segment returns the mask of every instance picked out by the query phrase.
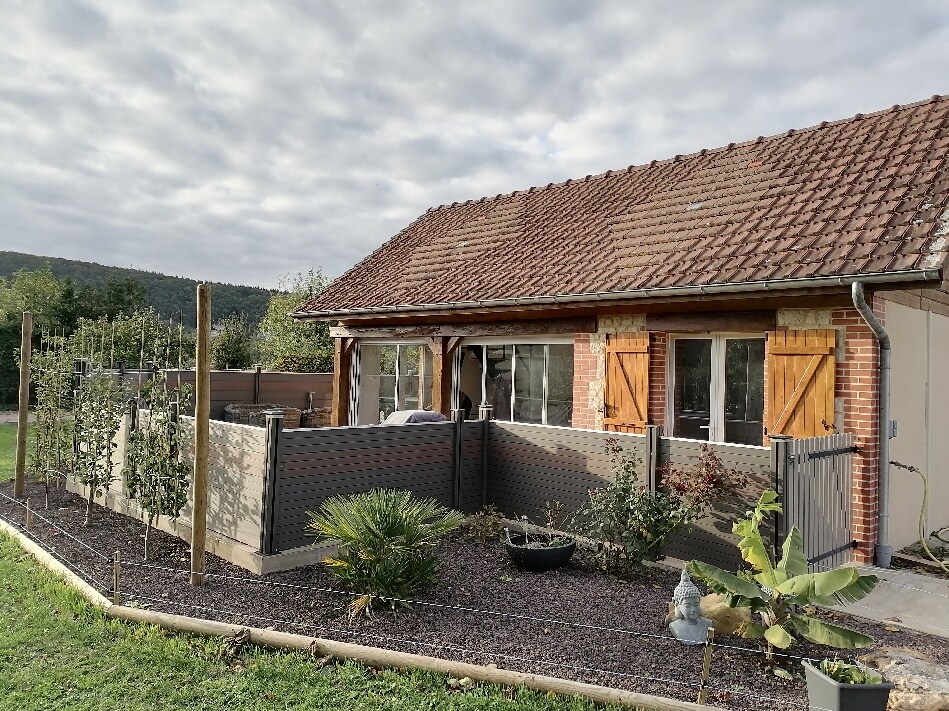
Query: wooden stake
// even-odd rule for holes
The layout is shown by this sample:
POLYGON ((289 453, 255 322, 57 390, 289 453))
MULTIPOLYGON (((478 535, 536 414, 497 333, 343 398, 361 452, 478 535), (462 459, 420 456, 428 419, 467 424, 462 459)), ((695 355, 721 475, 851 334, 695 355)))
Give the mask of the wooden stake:
POLYGON ((120 591, 121 571, 121 554, 119 550, 114 551, 113 566, 113 579, 112 602, 117 605, 121 603, 120 591))
POLYGON ((32 513, 30 504, 30 500, 28 497, 25 501, 25 519, 24 526, 27 531, 29 531, 31 527, 32 523, 32 513))
POLYGON ((697 702, 700 704, 705 704, 707 693, 707 685, 709 680, 712 656, 712 652, 714 636, 714 628, 709 627, 707 631, 707 636, 705 644, 703 666, 697 702))
POLYGON ((14 498, 19 499, 23 498, 25 483, 27 431, 28 425, 30 369, 33 323, 31 312, 25 311, 22 316, 20 359, 17 439, 16 444, 15 461, 14 498))
POLYGON ((210 289, 207 284, 199 284, 197 288, 197 329, 196 352, 194 483, 193 492, 190 584, 197 586, 204 584, 207 504, 207 487, 209 455, 210 375, 210 350, 211 302, 210 289))

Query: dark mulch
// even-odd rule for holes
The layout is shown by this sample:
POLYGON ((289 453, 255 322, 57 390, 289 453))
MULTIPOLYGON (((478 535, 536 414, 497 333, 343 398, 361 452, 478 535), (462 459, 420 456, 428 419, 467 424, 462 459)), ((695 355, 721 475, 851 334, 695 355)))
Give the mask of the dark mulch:
MULTIPOLYGON (((540 573, 523 572, 512 566, 499 543, 477 544, 458 532, 440 544, 441 581, 409 610, 377 612, 372 619, 349 620, 345 610, 352 596, 323 591, 339 587, 320 565, 259 577, 209 555, 206 586, 190 587, 188 574, 125 564, 121 588, 126 598, 151 609, 299 633, 571 679, 692 701, 696 699, 703 649, 683 646, 670 637, 662 624, 679 572, 662 567, 645 568, 629 580, 603 575, 581 557, 562 570, 540 573)), ((112 552, 119 550, 124 561, 141 561, 143 524, 96 506, 94 526, 83 527, 84 502, 61 489, 52 489, 50 509, 37 512, 85 543, 88 548, 38 519, 31 534, 104 591, 109 587, 112 552)), ((792 681, 776 678, 747 640, 721 635, 713 655, 710 703, 731 708, 806 709, 806 693, 796 657, 784 660, 796 675, 792 681)), ((875 637, 877 645, 915 648, 949 664, 949 642, 926 635, 848 618, 844 622, 875 637)), ((188 545, 176 538, 154 531, 151 566, 187 571, 189 560, 188 545)), ((9 502, 12 486, 0 484, 0 515, 15 525, 23 523, 23 509, 9 502)), ((822 656, 821 649, 804 643, 789 650, 793 655, 822 656)), ((29 484, 29 495, 34 503, 43 501, 43 485, 29 484)))

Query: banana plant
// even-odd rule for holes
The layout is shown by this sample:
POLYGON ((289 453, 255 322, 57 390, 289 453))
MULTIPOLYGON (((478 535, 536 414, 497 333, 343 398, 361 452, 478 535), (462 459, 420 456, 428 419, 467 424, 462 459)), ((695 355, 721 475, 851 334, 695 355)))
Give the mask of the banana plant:
POLYGON ((740 632, 744 638, 765 640, 768 659, 772 657, 774 648, 785 649, 792 645, 798 636, 815 643, 847 649, 864 647, 873 642, 872 638, 851 629, 830 623, 808 614, 807 609, 815 605, 848 604, 864 598, 879 581, 875 575, 862 575, 852 565, 821 572, 809 573, 801 532, 796 526, 792 528, 783 545, 781 560, 774 561, 760 531, 760 526, 769 512, 781 512, 781 504, 777 502, 778 494, 772 490, 765 490, 754 509, 733 524, 733 532, 742 537, 737 544, 743 559, 753 568, 734 574, 700 561, 692 561, 687 565, 691 575, 704 581, 712 591, 721 594, 728 606, 747 608, 761 621, 746 623, 740 632))

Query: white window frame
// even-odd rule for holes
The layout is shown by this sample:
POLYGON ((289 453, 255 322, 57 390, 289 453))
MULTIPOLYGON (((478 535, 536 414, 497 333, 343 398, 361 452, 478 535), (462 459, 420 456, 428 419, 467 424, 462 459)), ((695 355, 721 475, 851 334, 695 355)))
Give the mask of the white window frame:
MULTIPOLYGON (((362 339, 356 343, 357 350, 360 346, 396 346, 394 397, 396 410, 401 409, 400 372, 401 346, 419 346, 427 350, 428 346, 425 341, 412 340, 372 339, 362 339)), ((350 414, 351 424, 355 424, 354 419, 358 416, 361 392, 359 373, 361 369, 361 364, 359 360, 363 355, 358 349, 354 361, 358 365, 351 371, 357 376, 353 379, 356 384, 355 395, 351 397, 350 403, 351 407, 350 414)), ((421 357, 419 365, 420 369, 420 375, 412 377, 425 378, 425 358, 421 357)), ((420 400, 424 392, 420 385, 420 400)))
MULTIPOLYGON (((469 346, 482 346, 481 393, 481 404, 485 403, 487 398, 486 385, 486 358, 485 347, 495 345, 512 346, 511 390, 510 407, 506 418, 500 417, 500 413, 495 413, 495 418, 504 421, 514 421, 514 415, 516 396, 516 384, 517 345, 544 345, 544 364, 542 377, 543 383, 541 424, 546 425, 548 416, 547 408, 548 390, 549 345, 570 345, 575 347, 575 338, 571 336, 546 336, 540 335, 519 337, 515 340, 510 337, 488 337, 473 339, 463 339, 456 352, 460 354, 462 348, 469 346)), ((453 402, 457 402, 459 395, 459 383, 457 377, 453 379, 453 402)))
POLYGON ((666 374, 666 391, 665 430, 670 433, 674 433, 675 417, 675 352, 677 340, 711 340, 711 353, 709 439, 710 443, 725 443, 725 361, 726 341, 736 339, 766 339, 766 334, 762 332, 754 333, 734 332, 692 333, 669 334, 669 347, 667 351, 666 374))

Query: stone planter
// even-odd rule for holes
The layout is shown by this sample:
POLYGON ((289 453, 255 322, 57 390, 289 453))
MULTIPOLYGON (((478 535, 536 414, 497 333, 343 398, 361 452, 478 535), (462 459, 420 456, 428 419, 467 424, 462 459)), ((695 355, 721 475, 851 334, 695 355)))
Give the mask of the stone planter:
POLYGON ((804 665, 807 686, 809 710, 818 711, 886 711, 890 691, 894 684, 885 680, 878 684, 851 684, 838 682, 822 672, 815 666, 805 660, 804 665))
POLYGON ((511 559, 518 567, 532 571, 544 571, 558 568, 568 563, 576 549, 576 541, 572 538, 566 537, 562 539, 555 537, 551 538, 548 534, 535 534, 513 533, 505 529, 504 544, 511 559), (560 540, 568 541, 561 544, 556 543, 560 540))

